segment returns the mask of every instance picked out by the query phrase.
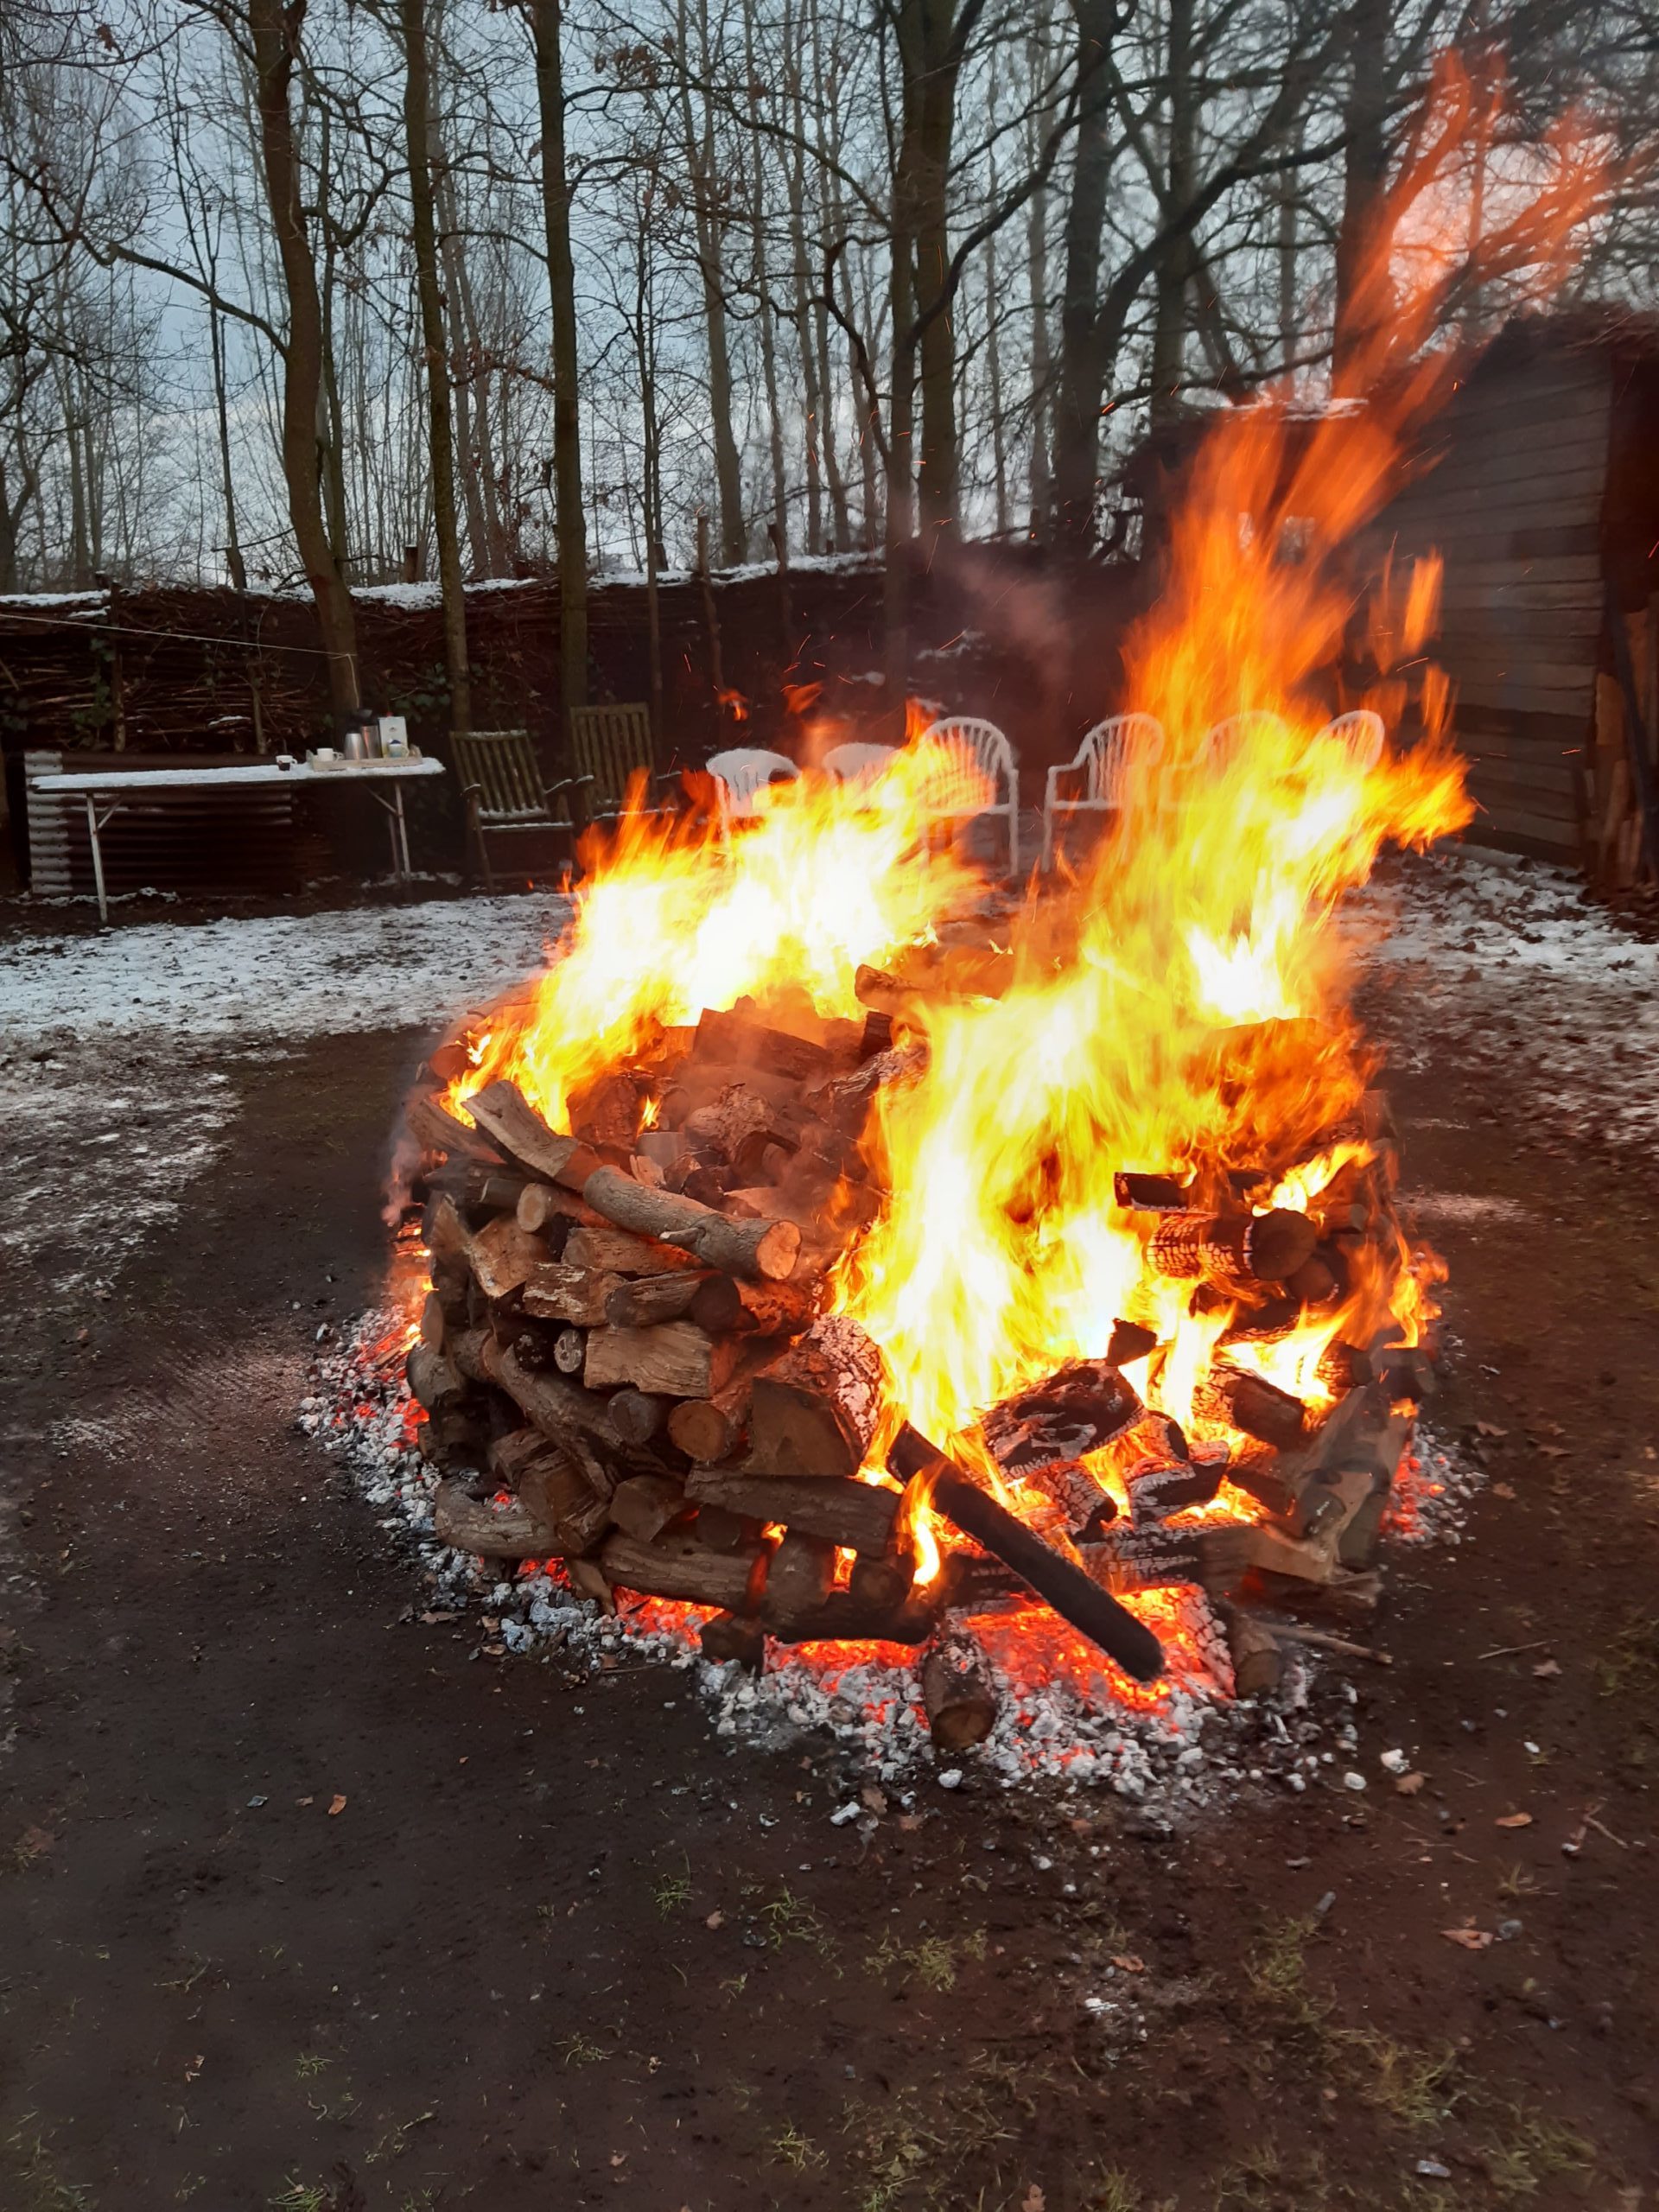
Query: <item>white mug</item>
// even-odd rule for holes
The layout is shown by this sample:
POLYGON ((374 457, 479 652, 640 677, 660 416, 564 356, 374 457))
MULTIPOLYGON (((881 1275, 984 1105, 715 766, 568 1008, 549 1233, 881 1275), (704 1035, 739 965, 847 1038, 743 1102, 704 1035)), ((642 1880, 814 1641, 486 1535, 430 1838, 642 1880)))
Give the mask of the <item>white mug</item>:
POLYGON ((333 763, 340 757, 336 748, 330 747, 321 747, 315 749, 314 758, 319 761, 333 763))

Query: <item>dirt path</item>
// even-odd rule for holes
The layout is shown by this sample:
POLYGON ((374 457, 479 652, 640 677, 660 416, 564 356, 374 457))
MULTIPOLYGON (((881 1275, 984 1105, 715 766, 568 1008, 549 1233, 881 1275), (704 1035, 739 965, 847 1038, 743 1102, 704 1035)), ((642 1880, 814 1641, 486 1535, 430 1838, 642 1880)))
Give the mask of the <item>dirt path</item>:
POLYGON ((891 1802, 868 1834, 829 1825, 843 1780, 821 1743, 764 1756, 715 1739, 683 1675, 633 1669, 572 1684, 556 1664, 489 1660, 471 1624, 418 1624, 418 1595, 371 1516, 294 1422, 318 1322, 370 1303, 382 1264, 376 1168, 416 1041, 406 1033, 133 1071, 124 1047, 105 1069, 110 1128, 83 1128, 72 1174, 49 1114, 12 1126, 21 1184, 83 1201, 60 1238, 17 1245, 4 1363, 0 1916, 0 2207, 150 2212, 150 2208, 639 2207, 639 2212, 866 2212, 923 2204, 1052 2212, 1649 2204, 1659 2150, 1656 1772, 1659 1770, 1659 1307, 1654 1175, 1641 1149, 1574 1141, 1523 1097, 1525 1007, 1507 1057, 1491 993, 1426 1014, 1409 969, 1388 1002, 1416 1063, 1395 1087, 1413 1173, 1451 1263, 1455 1359, 1436 1418, 1481 1442, 1492 1477, 1460 1548, 1395 1558, 1382 1641, 1395 1658, 1318 1693, 1358 1738, 1305 1795, 1249 1793, 1175 1834, 1114 1801, 919 1788, 914 1815, 891 1802), (215 1071, 230 1075, 207 1147, 169 1154, 215 1071), (141 1143, 152 1209, 136 1227, 118 1219, 122 1160, 141 1143), (1379 1756, 1398 1745, 1427 1782, 1401 1796, 1379 1756), (1472 1950, 1442 1932, 1469 1923, 1495 1940, 1472 1950), (114 1182, 91 1147, 113 1136, 114 1182))

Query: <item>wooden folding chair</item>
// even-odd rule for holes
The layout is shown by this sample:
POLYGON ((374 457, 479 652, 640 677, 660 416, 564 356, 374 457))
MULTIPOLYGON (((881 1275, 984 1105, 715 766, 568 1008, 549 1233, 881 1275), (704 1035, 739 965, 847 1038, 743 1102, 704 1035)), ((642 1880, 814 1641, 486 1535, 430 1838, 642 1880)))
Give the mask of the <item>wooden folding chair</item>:
POLYGON ((452 744, 467 812, 469 832, 474 842, 486 889, 495 889, 486 841, 490 836, 556 830, 573 837, 575 827, 568 805, 558 803, 577 779, 547 781, 527 728, 453 733, 452 744))

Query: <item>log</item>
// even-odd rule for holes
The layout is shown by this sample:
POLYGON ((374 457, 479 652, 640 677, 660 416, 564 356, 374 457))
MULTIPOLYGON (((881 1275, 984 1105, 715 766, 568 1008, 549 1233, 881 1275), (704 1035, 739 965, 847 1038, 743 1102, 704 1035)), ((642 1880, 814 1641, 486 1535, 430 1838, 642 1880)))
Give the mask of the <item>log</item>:
POLYGON ((434 1290, 423 1300, 419 1326, 420 1341, 429 1350, 435 1352, 442 1351, 446 1326, 446 1319, 443 1299, 434 1290))
POLYGON ((467 1378, 476 1383, 492 1381, 486 1356, 493 1333, 488 1328, 459 1328, 446 1334, 446 1355, 467 1378))
POLYGON ((1185 1462, 1154 1457, 1143 1459, 1126 1470, 1122 1478, 1128 1497, 1131 1520, 1140 1532, 1162 1525, 1170 1517, 1192 1507, 1208 1503, 1217 1496, 1229 1464, 1229 1454, 1224 1446, 1219 1451, 1185 1462))
POLYGON ((616 1527, 641 1541, 651 1542, 688 1511, 687 1492, 668 1476, 636 1475, 620 1482, 610 1501, 610 1516, 616 1527))
POLYGON ((574 1377, 582 1374, 586 1360, 587 1334, 576 1325, 569 1325, 558 1330, 551 1343, 551 1364, 560 1375, 574 1377))
POLYGON ((583 1329, 604 1325, 611 1293, 621 1286, 623 1279, 613 1272, 573 1265, 568 1262, 542 1262, 532 1269, 523 1284, 522 1302, 524 1312, 535 1318, 561 1320, 583 1329))
POLYGON ((647 1594, 678 1599, 742 1615, 752 1612, 751 1586, 766 1556, 761 1546, 737 1553, 715 1552, 689 1535, 666 1534, 648 1543, 617 1529, 607 1537, 598 1555, 598 1566, 611 1583, 647 1594))
POLYGON ((517 1490, 524 1468, 550 1448, 546 1438, 531 1425, 507 1432, 495 1439, 489 1446, 486 1464, 493 1478, 503 1487, 517 1490))
POLYGON ((912 1593, 917 1562, 914 1553, 900 1549, 883 1557, 863 1553, 855 1557, 848 1578, 847 1594, 856 1604, 884 1613, 903 1605, 912 1593))
MULTIPOLYGON (((556 1135, 511 1082, 499 1080, 461 1100, 462 1109, 501 1152, 521 1166, 527 1174, 550 1182, 571 1183, 573 1166, 579 1174, 585 1149, 574 1136, 556 1135)), ((590 1154, 586 1163, 590 1172, 595 1163, 590 1154)))
POLYGON ((471 1386, 453 1358, 419 1342, 410 1347, 405 1363, 405 1374, 410 1393, 429 1413, 448 1410, 463 1402, 471 1386))
POLYGON ((1151 1682, 1164 1673, 1163 1650, 1154 1634, 1071 1561, 1052 1550, 906 1422, 900 1429, 888 1453, 888 1465, 905 1481, 921 1476, 925 1500, 962 1531, 1003 1561, 1067 1623, 1094 1643, 1135 1680, 1151 1682))
POLYGON ((672 1399, 627 1385, 611 1395, 609 1402, 610 1418, 619 1434, 630 1446, 643 1446, 664 1432, 672 1399))
POLYGON ((711 1334, 746 1333, 761 1336, 792 1335, 808 1329, 821 1308, 826 1292, 823 1281, 756 1283, 719 1273, 700 1277, 688 1310, 690 1318, 711 1334))
POLYGON ((555 1232, 563 1236, 569 1225, 593 1227, 602 1225, 602 1218, 575 1193, 544 1181, 526 1182, 516 1204, 516 1216, 522 1229, 552 1237, 555 1232))
POLYGON ((789 1277, 800 1248, 800 1230, 794 1224, 777 1221, 734 1222, 683 1195, 647 1188, 613 1168, 601 1168, 588 1177, 582 1190, 585 1200, 617 1225, 691 1253, 707 1265, 729 1273, 779 1280, 789 1277))
POLYGON ((429 1096, 419 1095, 405 1104, 404 1122, 423 1150, 442 1152, 450 1160, 461 1161, 498 1170, 505 1165, 501 1154, 480 1131, 467 1126, 429 1096))
POLYGON ((987 1446, 1005 1473, 1015 1479, 1026 1479, 1043 1468, 1065 1465, 1130 1434, 1147 1411, 1137 1393, 1109 1361, 1072 1361, 1041 1382, 998 1403, 984 1418, 982 1430, 987 1446))
POLYGON ((542 1433, 558 1443, 584 1438, 625 1462, 637 1456, 610 1417, 609 1400, 556 1374, 540 1373, 527 1369, 513 1352, 493 1346, 487 1363, 492 1378, 542 1433))
POLYGON ((631 1149, 638 1131, 642 1086, 637 1077, 622 1069, 611 1069, 599 1075, 587 1087, 573 1090, 569 1099, 569 1114, 573 1132, 581 1142, 601 1149, 631 1149))
POLYGON ((609 1474, 590 1452, 582 1449, 578 1439, 549 1445, 519 1468, 518 1493, 522 1505, 539 1526, 553 1533, 550 1551, 569 1558, 588 1552, 600 1540, 609 1522, 612 1491, 609 1474))
POLYGON ((821 1316, 801 1338, 754 1376, 750 1410, 751 1454, 756 1471, 779 1475, 833 1478, 855 1475, 868 1452, 880 1410, 886 1379, 885 1363, 877 1347, 848 1316, 821 1316))
POLYGON ((723 1611, 702 1624, 699 1632, 702 1656, 713 1665, 734 1662, 752 1672, 760 1673, 765 1665, 766 1631, 758 1620, 723 1611))
POLYGON ((618 1611, 613 1585, 595 1561, 582 1558, 572 1558, 566 1562, 566 1572, 572 1587, 579 1596, 591 1599, 597 1604, 602 1615, 613 1618, 618 1611))
POLYGON ((762 1070, 798 1084, 819 1081, 855 1063, 861 1035, 860 1025, 846 1021, 824 1023, 825 1034, 834 1041, 816 1042, 753 1019, 744 1011, 708 1009, 702 1014, 696 1030, 692 1055, 697 1059, 762 1070))
POLYGON ((1120 1172, 1114 1174, 1114 1202, 1120 1209, 1165 1212, 1185 1212, 1191 1203, 1195 1185, 1168 1175, 1120 1172))
POLYGON ((786 1644, 823 1641, 844 1643, 869 1641, 915 1646, 925 1643, 936 1630, 941 1610, 940 1601, 925 1593, 917 1593, 897 1605, 877 1605, 858 1600, 849 1592, 832 1592, 819 1608, 772 1628, 775 1640, 786 1644))
POLYGON ((700 1504, 720 1507, 763 1522, 775 1522, 859 1553, 882 1556, 891 1551, 901 1494, 881 1485, 832 1478, 809 1481, 714 1468, 694 1468, 686 1484, 686 1497, 700 1504))
POLYGON ((570 1229, 563 1255, 566 1264, 582 1267, 622 1277, 650 1277, 696 1269, 696 1261, 677 1247, 638 1236, 606 1223, 601 1217, 597 1226, 579 1225, 570 1229))
POLYGON ((1087 1546, 1084 1553, 1090 1573, 1112 1591, 1122 1592, 1197 1583, 1204 1579, 1206 1561, 1198 1531, 1171 1529, 1157 1525, 1139 1529, 1131 1522, 1120 1522, 1104 1530, 1096 1541, 1087 1546))
POLYGON ((1232 1661, 1235 1696, 1243 1699, 1269 1695, 1279 1688, 1283 1675, 1284 1654, 1280 1640, 1264 1623, 1242 1607, 1229 1605, 1218 1608, 1232 1661))
POLYGON ((1120 1368, 1150 1353, 1156 1348, 1158 1340, 1155 1331, 1118 1319, 1114 1324, 1105 1356, 1109 1364, 1120 1368))
POLYGON ((643 1391, 689 1399, 709 1399, 730 1376, 737 1358, 737 1347, 728 1341, 714 1339, 690 1322, 681 1319, 647 1328, 595 1327, 588 1334, 583 1382, 589 1390, 613 1389, 626 1383, 643 1391))
POLYGON ((467 1232, 453 1195, 442 1192, 429 1200, 423 1213, 422 1240, 435 1269, 440 1267, 465 1268, 467 1264, 467 1232))
POLYGON ((1080 1461, 1074 1460, 1040 1466, 1024 1478, 1041 1491, 1057 1509, 1068 1535, 1078 1541, 1090 1541, 1116 1519, 1118 1510, 1116 1499, 1080 1461))
POLYGON ((957 1623, 949 1621, 923 1660, 921 1674, 923 1703, 935 1750, 944 1755, 954 1755, 983 1742, 995 1727, 1000 1706, 988 1661, 976 1641, 957 1623))
POLYGON ((1311 1256, 1319 1240, 1317 1229, 1306 1215, 1278 1207, 1261 1215, 1170 1214, 1160 1220, 1145 1247, 1147 1265, 1165 1280, 1213 1282, 1221 1286, 1247 1287, 1258 1281, 1281 1281, 1300 1268, 1311 1256))
POLYGON ((1221 1364, 1212 1367, 1194 1389, 1194 1410, 1203 1417, 1239 1430, 1279 1449, 1289 1450, 1300 1443, 1309 1431, 1307 1411, 1302 1402, 1259 1376, 1221 1364))
POLYGON ((680 1269, 668 1274, 631 1280, 616 1278, 606 1300, 601 1320, 616 1328, 645 1328, 689 1316, 709 1334, 722 1333, 690 1312, 700 1289, 709 1281, 727 1280, 680 1269))
POLYGON ((833 1592, 836 1564, 834 1543, 791 1527, 770 1554, 760 1599, 759 1616, 768 1627, 781 1628, 816 1614, 833 1592))
POLYGON ((433 1187, 448 1191, 460 1206, 492 1211, 511 1211, 515 1209, 524 1191, 530 1186, 524 1176, 512 1168, 499 1166, 489 1167, 468 1162, 459 1168, 448 1166, 429 1179, 433 1187))
POLYGON ((493 1300, 505 1297, 522 1287, 537 1268, 550 1262, 549 1249, 543 1240, 520 1229, 514 1216, 503 1214, 467 1237, 467 1260, 480 1288, 493 1300))
POLYGON ((472 1497, 459 1482, 441 1481, 433 1503, 434 1532, 438 1541, 458 1550, 486 1559, 516 1560, 556 1554, 560 1548, 553 1531, 532 1515, 521 1503, 501 1508, 472 1497))

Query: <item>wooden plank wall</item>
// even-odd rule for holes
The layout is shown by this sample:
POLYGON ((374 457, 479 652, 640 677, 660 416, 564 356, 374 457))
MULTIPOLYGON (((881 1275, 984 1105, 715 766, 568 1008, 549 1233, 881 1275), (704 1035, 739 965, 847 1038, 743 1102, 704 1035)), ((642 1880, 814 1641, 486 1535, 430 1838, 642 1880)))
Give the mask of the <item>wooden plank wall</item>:
POLYGON ((1439 550, 1445 563, 1441 639, 1431 650, 1456 687, 1455 727, 1482 813, 1469 833, 1472 841, 1575 864, 1587 860, 1588 771, 1605 601, 1600 532, 1609 464, 1613 373, 1610 355, 1602 350, 1541 354, 1479 366, 1434 425, 1424 471, 1382 517, 1379 535, 1402 557, 1439 550))

